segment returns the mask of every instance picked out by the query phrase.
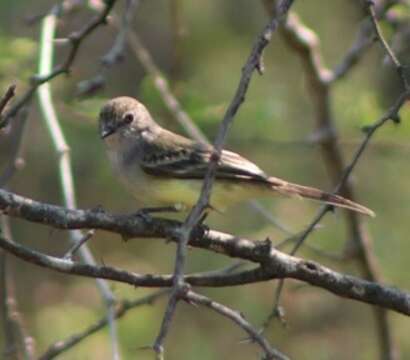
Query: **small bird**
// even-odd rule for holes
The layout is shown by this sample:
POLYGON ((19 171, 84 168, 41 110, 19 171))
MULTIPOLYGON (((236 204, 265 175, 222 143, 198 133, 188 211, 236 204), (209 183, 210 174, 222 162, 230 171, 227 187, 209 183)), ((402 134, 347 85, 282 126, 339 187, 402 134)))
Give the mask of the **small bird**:
MULTIPOLYGON (((110 160, 132 195, 145 206, 179 206, 185 208, 194 206, 197 201, 213 150, 211 145, 193 141, 163 128, 156 123, 144 105, 134 98, 128 97, 118 97, 108 101, 102 108, 99 115, 99 133, 105 143, 110 160)), ((268 175, 255 164, 236 153, 223 149, 220 158, 211 195, 210 207, 222 211, 228 206, 241 201, 270 196, 276 194, 306 198, 316 200, 371 216, 375 215, 370 209, 340 196, 327 193, 317 189, 288 182, 268 175)))

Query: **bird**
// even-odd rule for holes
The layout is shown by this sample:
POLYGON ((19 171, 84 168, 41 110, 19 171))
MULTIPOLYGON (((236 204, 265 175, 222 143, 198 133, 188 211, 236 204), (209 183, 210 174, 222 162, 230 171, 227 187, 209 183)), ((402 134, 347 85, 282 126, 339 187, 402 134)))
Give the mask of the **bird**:
MULTIPOLYGON (((122 96, 106 101, 99 114, 99 135, 103 139, 109 159, 118 175, 135 199, 145 206, 173 206, 184 209, 191 208, 196 204, 214 149, 212 145, 195 141, 170 131, 160 126, 141 102, 132 97, 122 96)), ((237 153, 223 149, 220 155, 210 199, 210 208, 223 212, 229 206, 247 200, 270 197, 276 194, 314 200, 374 217, 374 212, 366 207, 341 196, 329 193, 312 187, 300 185, 267 175, 259 166, 237 153)))

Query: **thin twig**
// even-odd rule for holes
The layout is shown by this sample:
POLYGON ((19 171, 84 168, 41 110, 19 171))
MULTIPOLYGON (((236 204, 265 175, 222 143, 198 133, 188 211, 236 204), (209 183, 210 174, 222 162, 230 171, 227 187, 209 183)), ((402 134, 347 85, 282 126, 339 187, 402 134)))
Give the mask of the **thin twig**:
POLYGON ((90 230, 83 235, 83 238, 72 246, 63 257, 65 259, 71 259, 81 246, 83 245, 90 239, 94 236, 95 232, 95 230, 91 229, 93 230, 90 230))
POLYGON ((122 60, 124 56, 124 52, 126 43, 126 36, 129 30, 135 10, 138 6, 140 2, 139 0, 126 0, 123 15, 121 21, 121 26, 118 33, 113 45, 109 52, 102 57, 101 61, 103 65, 109 67, 114 65, 122 60))
MULTIPOLYGON (((348 166, 345 167, 337 139, 337 134, 330 104, 330 88, 332 76, 328 76, 329 72, 322 63, 318 40, 313 32, 301 23, 294 14, 282 29, 282 34, 289 45, 301 58, 309 83, 315 106, 318 133, 326 134, 320 138, 320 143, 325 162, 333 178, 338 184, 334 193, 340 192, 345 197, 355 200, 353 188, 348 182, 349 176, 353 170, 362 154, 375 130, 381 126, 388 120, 397 118, 397 114, 404 102, 408 98, 408 94, 402 94, 395 105, 374 125, 365 138, 348 166)), ((380 277, 375 258, 371 249, 371 242, 370 237, 361 222, 361 218, 356 214, 349 212, 346 216, 348 228, 357 248, 357 257, 365 276, 371 281, 379 281, 380 277)), ((382 356, 394 357, 396 353, 387 319, 386 311, 376 309, 375 314, 378 321, 382 356)), ((333 208, 326 204, 299 238, 291 252, 291 255, 295 254, 307 237, 326 214, 333 208)), ((279 311, 280 307, 280 295, 283 288, 283 280, 281 280, 276 291, 274 308, 269 318, 284 313, 279 311)))
MULTIPOLYGON (((1 300, 1 311, 4 324, 4 333, 5 339, 3 355, 8 358, 18 358, 21 356, 29 360, 34 358, 34 340, 28 335, 21 315, 17 309, 17 301, 10 291, 8 281, 8 271, 6 252, 0 251, 0 290, 2 290, 1 300)), ((21 150, 21 146, 24 127, 27 115, 27 111, 21 114, 18 124, 13 125, 11 140, 12 144, 11 155, 9 163, 0 177, 0 187, 4 187, 13 175, 18 166, 21 150)), ((3 112, 7 105, 15 95, 16 86, 11 84, 0 101, 0 121, 3 112)), ((8 219, 5 215, 0 214, 0 234, 10 241, 12 241, 12 236, 10 226, 8 219)))
MULTIPOLYGON (((410 99, 410 91, 401 94, 387 112, 380 117, 376 122, 369 126, 365 127, 365 136, 361 143, 354 154, 351 161, 344 171, 338 183, 333 192, 334 193, 338 193, 345 184, 353 171, 376 131, 388 121, 394 121, 398 116, 398 114, 403 105, 410 99)), ((332 211, 332 206, 324 204, 312 221, 302 233, 298 239, 295 246, 291 251, 291 255, 295 254, 305 240, 320 222, 327 212, 332 211)))
POLYGON ((234 96, 226 112, 222 121, 214 143, 214 152, 211 157, 198 201, 189 214, 180 230, 175 262, 174 277, 174 284, 165 313, 158 336, 157 337, 153 346, 158 358, 163 358, 163 344, 169 329, 176 307, 180 295, 184 290, 184 268, 186 256, 187 246, 193 230, 200 220, 203 212, 208 206, 216 171, 226 136, 236 114, 244 100, 254 71, 258 69, 261 63, 261 58, 263 51, 270 41, 273 33, 286 15, 294 0, 281 0, 278 12, 269 22, 258 37, 248 58, 242 70, 242 74, 234 96))
MULTIPOLYGON (((152 77, 154 85, 158 91, 165 105, 170 113, 173 117, 191 138, 203 143, 210 143, 206 137, 195 124, 189 116, 184 110, 178 100, 173 94, 165 77, 153 60, 151 55, 138 36, 134 31, 129 31, 127 34, 127 39, 133 53, 144 69, 146 73, 152 77)), ((114 18, 113 24, 118 27, 118 19, 114 18)))
MULTIPOLYGON (((91 95, 105 86, 108 73, 111 68, 116 64, 122 61, 124 57, 125 47, 127 39, 127 34, 130 30, 131 23, 140 2, 139 0, 127 0, 121 18, 115 21, 118 26, 118 33, 111 48, 101 59, 101 64, 99 73, 90 79, 81 81, 77 85, 77 96, 82 96, 91 95)), ((93 10, 99 10, 98 3, 94 3, 90 2, 89 5, 93 10)), ((110 23, 114 22, 115 15, 110 19, 110 23)))
POLYGON ((1 293, 0 300, 0 312, 2 320, 3 334, 3 349, 1 352, 2 357, 11 358, 17 358, 18 347, 17 342, 13 329, 13 325, 10 313, 8 301, 7 276, 7 253, 4 249, 0 253, 0 289, 1 293))
MULTIPOLYGON (((206 144, 210 144, 209 140, 184 109, 172 91, 165 76, 164 76, 154 61, 150 53, 141 40, 135 31, 129 31, 127 35, 128 41, 132 51, 148 75, 152 77, 154 86, 155 86, 164 104, 173 118, 182 128, 188 135, 188 136, 196 141, 206 144)), ((255 200, 250 202, 251 208, 257 212, 272 224, 284 233, 290 233, 290 230, 277 220, 255 200)), ((119 27, 119 19, 114 17, 112 22, 115 26, 119 27)))
MULTIPOLYGON (((282 32, 287 42, 301 57, 314 99, 317 114, 318 132, 326 134, 320 140, 327 165, 330 169, 334 179, 338 178, 344 166, 340 150, 337 141, 335 128, 330 106, 329 93, 329 86, 334 77, 328 76, 329 72, 322 63, 318 40, 313 32, 302 24, 294 15, 289 20, 282 32)), ((360 262, 366 276, 371 280, 378 279, 374 257, 371 252, 369 237, 361 224, 358 216, 354 214, 348 214, 347 219, 351 233, 351 238, 355 240, 357 244, 360 262)), ((385 311, 381 309, 375 311, 378 322, 378 329, 384 329, 379 331, 383 354, 394 354, 395 352, 388 325, 385 311)), ((325 205, 297 242, 291 253, 295 253, 316 225, 331 208, 325 205)), ((348 177, 358 159, 353 159, 349 171, 345 171, 337 191, 342 190, 343 195, 354 200, 353 192, 351 185, 347 183, 348 177)), ((264 326, 274 317, 282 318, 283 314, 279 302, 284 283, 282 279, 277 286, 273 309, 264 326)), ((345 70, 350 68, 345 66, 345 70)))
POLYGON ((369 12, 370 16, 377 38, 381 44, 390 59, 394 65, 401 80, 406 90, 409 90, 410 86, 409 82, 406 75, 404 67, 402 65, 390 47, 383 35, 377 19, 374 0, 366 0, 367 7, 369 12))
MULTIPOLYGON (((59 157, 59 172, 64 204, 69 208, 76 208, 76 202, 75 190, 72 172, 70 150, 63 133, 53 104, 50 83, 47 82, 38 87, 38 92, 40 108, 42 112, 44 121, 55 149, 59 157)), ((39 78, 46 77, 50 73, 56 72, 56 70, 51 71, 52 65, 54 37, 57 21, 56 8, 54 8, 51 13, 42 20, 42 29, 40 46, 39 67, 39 78)), ((97 284, 101 295, 107 307, 107 314, 110 324, 110 330, 113 352, 113 360, 120 360, 116 326, 113 316, 115 298, 106 281, 101 280, 97 280, 97 284)), ((79 250, 82 261, 90 265, 97 264, 91 252, 87 246, 83 245, 79 250)), ((73 230, 69 232, 70 238, 73 244, 81 243, 83 236, 81 232, 77 230, 73 230)), ((86 26, 82 32, 89 33, 92 28, 86 26)), ((83 35, 78 35, 77 39, 83 39, 83 35)), ((77 50, 74 50, 72 57, 73 60, 77 50)), ((72 60, 68 61, 70 57, 65 64, 71 64, 72 60)), ((73 48, 78 50, 79 42, 77 46, 73 48)), ((68 65, 62 68, 69 69, 68 65)), ((99 22, 94 22, 95 26, 99 22)))
MULTIPOLYGON (((371 21, 368 19, 364 19, 360 25, 354 42, 350 48, 339 63, 333 70, 329 79, 329 84, 337 81, 341 79, 349 73, 355 65, 357 65, 371 46, 375 41, 373 34, 371 21)), ((389 0, 385 1, 378 1, 375 10, 377 19, 383 18, 391 7, 397 4, 397 0, 389 0)))
POLYGON ((24 140, 24 136, 30 105, 30 101, 28 104, 22 108, 17 117, 11 126, 10 140, 11 144, 10 149, 10 154, 8 162, 5 168, 0 176, 0 187, 4 186, 9 182, 16 172, 24 167, 25 163, 23 156, 24 140))
MULTIPOLYGON (((50 360, 55 358, 78 344, 93 334, 97 332, 106 326, 108 322, 106 317, 104 317, 82 331, 72 335, 64 340, 60 340, 51 345, 37 360, 50 360)), ((151 305, 161 297, 168 293, 168 289, 164 290, 160 290, 149 295, 133 300, 125 300, 119 301, 115 308, 115 312, 114 315, 116 319, 122 318, 128 311, 144 305, 151 305)))
MULTIPOLYGON (((23 358, 27 360, 31 360, 35 358, 35 344, 34 340, 28 333, 21 313, 19 312, 11 281, 10 269, 7 265, 7 259, 5 251, 0 251, 0 290, 2 290, 1 299, 1 310, 3 321, 5 338, 3 356, 8 359, 18 359, 23 358)), ((12 243, 13 241, 8 217, 4 215, 0 215, 0 234, 8 241, 12 243)))
POLYGON ((14 84, 9 86, 5 93, 0 100, 0 117, 3 112, 5 108, 7 105, 15 95, 16 84, 15 86, 14 84))
MULTIPOLYGON (((32 97, 40 85, 45 83, 62 74, 68 74, 82 43, 95 29, 101 25, 106 23, 106 20, 113 7, 117 0, 105 0, 105 6, 99 15, 97 15, 79 31, 71 33, 68 37, 71 45, 71 48, 67 57, 63 63, 57 66, 47 74, 42 74, 42 76, 37 76, 33 77, 31 86, 4 115, 0 121, 0 129, 7 125, 10 121, 32 97)), ((58 12, 58 6, 53 8, 54 13, 58 12)))
POLYGON ((264 359, 279 359, 284 360, 289 358, 286 355, 271 347, 268 341, 244 318, 243 314, 233 310, 228 307, 205 296, 194 292, 189 290, 181 296, 189 303, 197 304, 208 308, 233 321, 234 322, 247 333, 250 338, 261 347, 265 354, 264 359))

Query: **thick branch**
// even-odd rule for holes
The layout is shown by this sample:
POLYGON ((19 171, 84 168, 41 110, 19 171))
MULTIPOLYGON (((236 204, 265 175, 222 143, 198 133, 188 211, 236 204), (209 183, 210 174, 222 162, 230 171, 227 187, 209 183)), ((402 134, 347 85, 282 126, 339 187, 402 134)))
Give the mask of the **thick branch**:
MULTIPOLYGON (((231 273, 218 278, 212 275, 208 277, 190 276, 185 277, 185 281, 193 285, 202 286, 230 286, 278 278, 293 278, 320 287, 337 295, 387 308, 410 316, 410 294, 399 290, 355 277, 339 273, 314 262, 303 260, 283 253, 271 247, 269 242, 258 242, 236 237, 232 235, 216 231, 199 228, 191 238, 190 245, 229 256, 251 261, 262 265, 256 269, 240 273, 241 277, 231 273)), ((181 223, 171 220, 154 218, 150 221, 136 216, 114 215, 102 211, 66 209, 62 207, 37 202, 0 189, 0 209, 12 216, 22 218, 29 221, 64 229, 94 228, 107 230, 130 237, 167 238, 175 242, 181 223)), ((63 272, 92 277, 99 277, 129 283, 136 286, 171 286, 172 275, 137 275, 110 267, 79 264, 57 258, 37 256, 40 255, 20 245, 1 240, 0 245, 8 251, 29 261, 63 272)))

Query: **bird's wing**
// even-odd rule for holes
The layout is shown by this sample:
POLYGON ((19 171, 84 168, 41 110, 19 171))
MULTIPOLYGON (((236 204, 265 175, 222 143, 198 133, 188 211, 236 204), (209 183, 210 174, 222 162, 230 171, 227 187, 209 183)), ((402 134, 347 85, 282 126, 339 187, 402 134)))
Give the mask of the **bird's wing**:
MULTIPOLYGON (((208 145, 194 142, 181 136, 176 136, 172 134, 172 144, 167 136, 167 143, 162 143, 158 138, 153 142, 150 143, 150 147, 143 158, 140 165, 145 172, 152 175, 192 179, 203 179, 207 171, 212 153, 212 147, 208 145)), ((259 167, 250 161, 231 151, 223 150, 216 173, 216 178, 221 179, 237 179, 267 182, 268 177, 259 167)))

